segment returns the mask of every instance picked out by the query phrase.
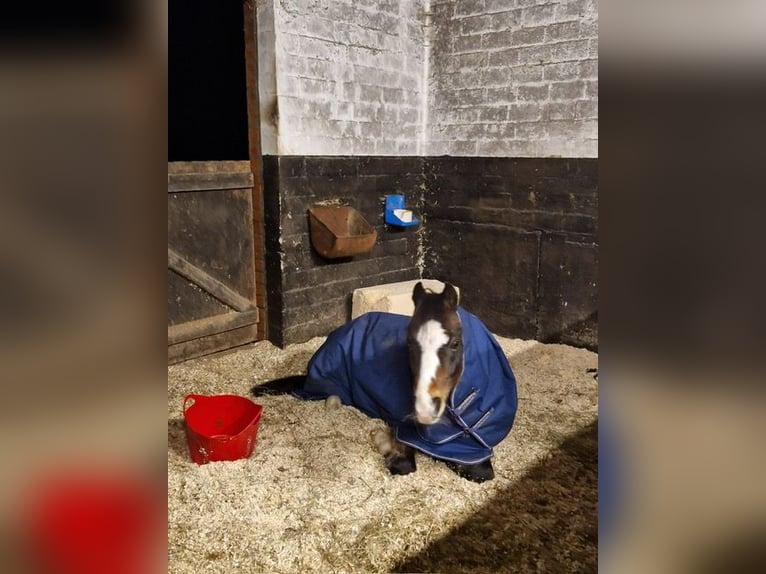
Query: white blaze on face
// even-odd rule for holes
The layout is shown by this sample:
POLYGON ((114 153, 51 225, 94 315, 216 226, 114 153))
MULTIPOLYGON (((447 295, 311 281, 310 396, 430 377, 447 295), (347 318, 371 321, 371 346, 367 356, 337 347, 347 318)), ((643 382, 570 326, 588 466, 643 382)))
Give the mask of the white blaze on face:
POLYGON ((421 422, 428 422, 436 416, 431 398, 428 391, 430 385, 436 374, 440 361, 438 355, 438 350, 449 341, 449 337, 439 322, 430 319, 422 325, 417 333, 416 340, 420 346, 421 352, 419 374, 415 392, 415 409, 417 417, 421 422))

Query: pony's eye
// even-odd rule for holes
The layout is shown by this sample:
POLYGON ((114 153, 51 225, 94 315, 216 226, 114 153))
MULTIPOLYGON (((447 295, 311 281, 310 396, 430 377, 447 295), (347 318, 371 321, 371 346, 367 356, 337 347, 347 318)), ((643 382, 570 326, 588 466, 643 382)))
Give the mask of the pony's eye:
POLYGON ((455 338, 457 339, 452 339, 449 343, 449 348, 454 350, 458 348, 460 344, 460 339, 455 338))

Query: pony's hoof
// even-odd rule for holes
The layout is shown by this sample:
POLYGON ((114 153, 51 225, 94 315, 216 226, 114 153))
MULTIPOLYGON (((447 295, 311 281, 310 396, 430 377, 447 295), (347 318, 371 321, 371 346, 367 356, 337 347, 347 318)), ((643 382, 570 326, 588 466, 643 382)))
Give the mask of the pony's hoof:
POLYGON ((474 482, 481 483, 494 479, 494 471, 490 460, 488 460, 483 462, 471 465, 466 465, 449 462, 446 463, 448 467, 461 477, 474 482))
POLYGON ((385 431, 380 431, 376 433, 374 439, 380 453, 384 455, 385 464, 392 475, 405 475, 416 471, 415 453, 414 449, 399 442, 394 438, 392 428, 385 431))
POLYGON ((411 459, 405 456, 400 457, 390 457, 386 464, 389 470, 392 475, 404 475, 412 473, 416 470, 416 465, 414 459, 414 457, 411 459))

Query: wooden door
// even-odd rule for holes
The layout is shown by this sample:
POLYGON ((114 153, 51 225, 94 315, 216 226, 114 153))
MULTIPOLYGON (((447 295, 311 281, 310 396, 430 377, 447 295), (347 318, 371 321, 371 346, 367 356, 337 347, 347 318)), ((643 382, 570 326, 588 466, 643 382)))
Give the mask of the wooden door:
POLYGON ((257 338, 258 311, 255 305, 255 263, 252 202, 253 178, 249 161, 215 162, 176 162, 169 164, 168 189, 168 361, 173 362, 251 342, 257 338))
POLYGON ((168 217, 168 362, 172 363, 248 343, 264 336, 264 312, 263 227, 259 106, 257 88, 257 52, 255 12, 254 5, 205 0, 188 3, 177 0, 170 3, 168 217))

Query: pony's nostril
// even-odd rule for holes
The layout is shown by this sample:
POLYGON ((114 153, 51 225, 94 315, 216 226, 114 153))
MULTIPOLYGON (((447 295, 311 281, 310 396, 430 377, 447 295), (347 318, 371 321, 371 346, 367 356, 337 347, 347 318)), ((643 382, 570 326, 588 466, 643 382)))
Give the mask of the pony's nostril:
POLYGON ((440 412, 441 406, 441 399, 437 397, 433 397, 432 400, 433 407, 434 409, 434 413, 438 414, 440 412))

